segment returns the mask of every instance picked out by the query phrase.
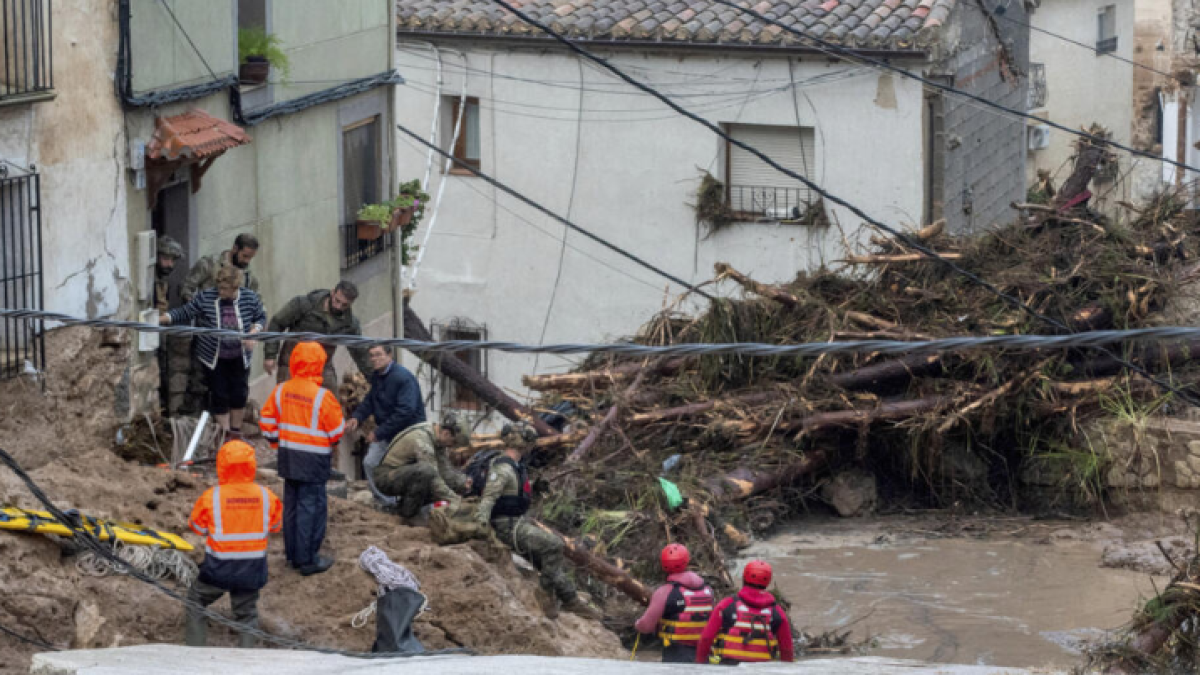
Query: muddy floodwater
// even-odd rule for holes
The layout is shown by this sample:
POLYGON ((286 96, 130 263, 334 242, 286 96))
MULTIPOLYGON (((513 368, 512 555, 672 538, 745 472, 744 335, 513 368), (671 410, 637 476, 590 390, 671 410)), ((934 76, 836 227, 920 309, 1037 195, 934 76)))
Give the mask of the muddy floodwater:
POLYGON ((1099 567, 1102 541, 1080 541, 1040 525, 1042 536, 994 534, 981 538, 923 536, 917 531, 891 528, 886 520, 866 525, 840 521, 795 526, 747 550, 747 557, 760 557, 774 564, 777 585, 793 604, 790 614, 795 626, 814 634, 853 624, 854 638, 876 636, 877 642, 866 654, 949 663, 1034 667, 1068 667, 1079 664, 1079 647, 1128 621, 1139 600, 1153 594, 1152 578, 1143 573, 1099 567))

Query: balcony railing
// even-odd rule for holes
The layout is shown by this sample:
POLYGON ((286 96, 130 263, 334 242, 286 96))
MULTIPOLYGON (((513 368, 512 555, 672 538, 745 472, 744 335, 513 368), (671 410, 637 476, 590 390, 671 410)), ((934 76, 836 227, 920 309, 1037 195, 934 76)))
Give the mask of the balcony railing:
MULTIPOLYGON (((38 174, 19 169, 0 161, 0 306, 12 309, 43 309, 43 291, 41 217, 38 174)), ((44 337, 39 322, 5 318, 0 320, 0 380, 27 372, 42 372, 45 367, 44 337)))
POLYGON ((1096 49, 1097 53, 1102 54, 1114 52, 1116 51, 1118 43, 1118 38, 1116 36, 1099 40, 1096 42, 1096 49))
POLYGON ((812 202, 809 190, 805 188, 789 188, 731 185, 728 190, 729 208, 737 214, 749 220, 765 219, 782 220, 795 220, 801 218, 812 202))
POLYGON ((1028 109, 1032 110, 1046 107, 1048 94, 1046 81, 1045 66, 1041 63, 1031 63, 1029 68, 1028 85, 1028 109))
POLYGON ((358 239, 357 223, 351 223, 340 227, 342 255, 341 269, 346 270, 354 267, 391 249, 394 244, 394 233, 389 232, 376 239, 370 240, 358 239))
POLYGON ((0 0, 0 25, 3 53, 3 79, 0 83, 0 100, 49 92, 53 89, 53 77, 51 0, 0 0))

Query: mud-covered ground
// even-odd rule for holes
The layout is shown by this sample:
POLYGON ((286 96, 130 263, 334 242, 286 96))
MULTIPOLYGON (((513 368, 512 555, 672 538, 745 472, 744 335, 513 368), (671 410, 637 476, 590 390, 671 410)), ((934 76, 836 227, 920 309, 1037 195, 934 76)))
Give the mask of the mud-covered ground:
MULTIPOLYGON (((469 646, 482 652, 617 657, 626 655, 615 635, 599 624, 565 613, 553 621, 546 618, 537 600, 537 576, 517 568, 507 551, 494 551, 479 543, 445 547, 433 545, 425 528, 404 527, 396 518, 341 498, 331 498, 326 552, 338 560, 331 572, 306 578, 286 568, 281 536, 273 536, 269 553, 270 579, 259 604, 264 629, 316 645, 367 651, 374 639, 373 621, 360 630, 351 627, 351 618, 372 601, 376 583, 356 565, 358 556, 369 545, 377 545, 418 577, 433 609, 420 616, 415 631, 427 648, 469 646)), ((81 574, 52 537, 0 530, 0 625, 60 647, 102 647, 150 642, 182 642, 183 612, 179 604, 143 583, 123 577, 91 577, 81 574)), ((48 463, 29 473, 60 507, 74 507, 94 516, 119 518, 182 534, 193 502, 209 484, 209 478, 126 463, 106 449, 48 463)), ((27 672, 34 648, 0 632, 0 672, 27 672)), ((0 502, 38 509, 39 505, 13 474, 0 470, 0 502)), ((234 645, 235 637, 222 627, 210 629, 210 645, 234 645)), ((280 495, 283 487, 277 479, 266 484, 280 495)), ((188 532, 187 538, 202 549, 202 540, 188 532)), ((228 613, 227 598, 214 607, 228 613)))

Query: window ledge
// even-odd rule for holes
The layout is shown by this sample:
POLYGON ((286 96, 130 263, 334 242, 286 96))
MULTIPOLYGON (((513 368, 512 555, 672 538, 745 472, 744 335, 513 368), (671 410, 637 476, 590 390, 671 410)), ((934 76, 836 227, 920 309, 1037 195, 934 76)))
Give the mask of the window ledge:
POLYGON ((5 106, 13 106, 43 102, 54 100, 58 96, 55 89, 39 91, 0 97, 0 107, 5 106))
POLYGON ((478 175, 468 169, 460 167, 456 165, 450 168, 448 172, 449 175, 460 176, 472 177, 476 177, 478 175))

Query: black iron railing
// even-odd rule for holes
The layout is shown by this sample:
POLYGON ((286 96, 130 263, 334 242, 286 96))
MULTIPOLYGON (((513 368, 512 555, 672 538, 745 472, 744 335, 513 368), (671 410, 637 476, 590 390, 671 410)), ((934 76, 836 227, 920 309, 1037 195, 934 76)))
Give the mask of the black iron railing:
MULTIPOLYGON (((43 309, 43 290, 40 185, 38 174, 0 163, 0 306, 13 309, 43 309)), ((0 378, 9 378, 24 372, 40 372, 45 370, 44 336, 39 322, 0 318, 0 378)))
POLYGON ((1115 52, 1118 44, 1118 38, 1114 36, 1096 41, 1096 51, 1100 54, 1115 52))
POLYGON ((779 220, 799 219, 807 209, 811 201, 808 189, 802 188, 785 188, 731 185, 728 190, 729 208, 740 216, 750 219, 759 219, 763 218, 779 220))
POLYGON ((360 239, 356 222, 340 227, 342 254, 341 270, 352 268, 391 249, 394 244, 394 233, 384 233, 377 239, 360 239))
POLYGON ((3 51, 3 80, 0 84, 0 99, 50 91, 53 87, 53 73, 51 0, 0 0, 0 27, 3 51))

